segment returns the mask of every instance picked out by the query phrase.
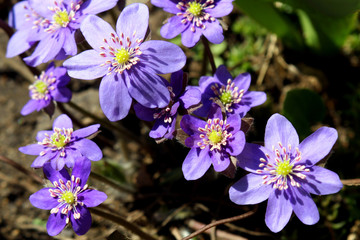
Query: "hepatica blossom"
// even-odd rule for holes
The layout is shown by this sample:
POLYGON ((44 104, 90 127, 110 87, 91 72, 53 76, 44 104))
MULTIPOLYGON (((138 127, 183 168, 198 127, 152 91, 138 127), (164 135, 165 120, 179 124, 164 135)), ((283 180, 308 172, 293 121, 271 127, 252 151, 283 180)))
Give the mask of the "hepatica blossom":
POLYGON ((337 174, 321 167, 314 165, 329 153, 337 139, 337 130, 327 127, 322 127, 304 140, 299 145, 299 139, 296 131, 289 121, 284 117, 278 114, 274 114, 267 122, 265 134, 265 147, 247 142, 242 153, 237 157, 239 166, 251 172, 232 186, 229 191, 230 199, 237 204, 256 204, 268 199, 265 220, 267 226, 274 232, 278 232, 282 230, 289 220, 293 211, 304 224, 311 225, 319 221, 319 212, 310 194, 323 195, 335 193, 342 189, 342 184, 337 174))
POLYGON ((105 1, 99 0, 89 0, 84 2, 83 0, 28 0, 16 4, 10 14, 9 21, 11 26, 15 27, 17 31, 9 41, 6 56, 13 57, 26 51, 37 42, 39 42, 31 56, 24 59, 27 64, 31 66, 36 66, 54 59, 63 59, 68 55, 74 55, 78 52, 75 40, 75 33, 84 17, 91 14, 96 14, 112 8, 116 5, 117 0, 109 0, 105 1))
POLYGON ((176 72, 171 75, 170 84, 164 78, 163 81, 167 87, 170 94, 170 102, 166 107, 162 108, 147 108, 139 104, 134 104, 134 109, 137 116, 141 119, 147 121, 155 121, 154 125, 152 129, 149 134, 151 138, 159 139, 161 138, 172 139, 175 131, 175 127, 177 114, 180 109, 187 109, 192 106, 197 105, 200 101, 200 92, 198 89, 192 88, 185 90, 185 87, 187 83, 187 79, 184 79, 184 75, 182 70, 176 72))
POLYGON ((163 41, 144 41, 148 25, 149 15, 149 11, 146 5, 135 3, 126 7, 119 16, 116 26, 116 33, 108 23, 95 16, 88 16, 83 22, 80 29, 86 39, 93 49, 85 51, 76 56, 71 58, 64 62, 64 66, 68 69, 68 72, 71 77, 82 79, 92 79, 103 77, 100 85, 99 92, 100 104, 103 111, 109 120, 114 121, 120 120, 128 114, 133 98, 142 105, 149 108, 162 108, 168 106, 170 99, 170 95, 168 90, 162 79, 158 74, 172 73, 181 69, 185 65, 186 58, 182 50, 174 44, 163 41))
POLYGON ((227 70, 225 66, 221 65, 216 71, 214 77, 206 76, 201 77, 199 83, 199 88, 201 92, 203 106, 194 112, 200 116, 206 117, 213 102, 218 99, 222 102, 226 110, 227 114, 238 114, 243 118, 252 107, 260 105, 266 101, 266 95, 264 92, 256 91, 248 91, 251 81, 251 76, 247 73, 240 74, 234 80, 231 75, 227 70))
POLYGON ((71 119, 67 115, 63 114, 54 120, 52 131, 39 131, 37 134, 36 139, 38 143, 22 147, 19 148, 19 151, 25 154, 34 155, 39 155, 32 164, 31 167, 36 168, 41 168, 45 163, 50 161, 52 167, 57 170, 63 169, 65 163, 67 167, 72 168, 78 157, 84 156, 91 160, 96 161, 100 160, 102 157, 101 149, 92 141, 85 138, 97 132, 100 125, 96 124, 80 129, 74 131, 71 119))
POLYGON ((191 148, 182 165, 182 169, 185 179, 190 180, 194 180, 202 177, 212 164, 216 172, 221 172, 227 169, 231 163, 230 156, 236 156, 240 154, 245 144, 245 134, 240 130, 241 124, 241 119, 239 115, 233 115, 224 120, 222 116, 221 108, 214 105, 214 110, 210 111, 209 118, 206 122, 190 115, 185 115, 180 122, 180 126, 189 137, 185 141, 185 145, 191 148))
POLYGON ((187 47, 193 47, 199 40, 203 34, 210 42, 217 44, 221 43, 224 39, 222 26, 216 18, 219 18, 228 15, 233 9, 232 0, 155 0, 151 0, 152 5, 163 8, 164 11, 166 11, 176 15, 171 17, 166 24, 162 27, 160 32, 163 37, 169 39, 173 38, 181 33, 182 40, 182 44, 187 47))
POLYGON ((70 82, 70 77, 68 76, 64 67, 55 67, 52 62, 45 71, 41 73, 41 75, 35 77, 35 82, 29 86, 29 94, 31 99, 28 101, 26 105, 22 108, 21 113, 22 115, 26 115, 36 110, 39 111, 44 108, 47 113, 52 115, 54 111, 54 105, 53 101, 62 102, 66 102, 70 101, 72 94, 70 90, 65 86, 70 82))
POLYGON ((29 199, 32 205, 38 208, 46 210, 50 210, 50 215, 47 224, 47 231, 50 236, 54 236, 60 233, 67 224, 71 224, 76 234, 81 235, 85 234, 91 226, 92 219, 89 210, 86 208, 95 207, 105 201, 107 197, 105 193, 92 189, 90 189, 86 183, 91 170, 91 161, 84 157, 81 157, 76 160, 71 177, 68 173, 67 170, 63 169, 59 171, 54 170, 49 163, 44 164, 44 175, 50 180, 54 186, 42 189, 31 195, 29 199))

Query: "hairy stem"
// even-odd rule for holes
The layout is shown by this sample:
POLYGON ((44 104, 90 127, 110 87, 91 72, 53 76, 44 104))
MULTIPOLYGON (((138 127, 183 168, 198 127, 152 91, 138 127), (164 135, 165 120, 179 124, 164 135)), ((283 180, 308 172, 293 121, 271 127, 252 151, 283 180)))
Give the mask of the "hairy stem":
POLYGON ((246 218, 254 214, 257 210, 257 205, 254 209, 246 213, 236 216, 220 220, 213 222, 196 231, 181 240, 188 240, 195 237, 200 234, 213 227, 223 224, 227 223, 232 222, 246 218))
POLYGON ((110 213, 100 210, 97 208, 93 208, 89 210, 92 212, 92 213, 97 215, 114 222, 120 225, 137 235, 142 239, 147 240, 157 240, 156 238, 145 232, 133 223, 129 222, 124 218, 120 216, 110 213))
POLYGON ((216 67, 213 55, 210 48, 208 40, 204 37, 201 37, 205 50, 206 54, 207 52, 208 57, 212 70, 212 74, 215 74, 216 70, 216 67))
POLYGON ((342 185, 351 186, 360 186, 360 179, 343 179, 340 181, 344 184, 342 185))
POLYGON ((126 192, 131 194, 135 193, 135 190, 130 187, 119 184, 99 174, 92 171, 90 175, 90 177, 102 182, 114 188, 120 190, 118 191, 126 192))
POLYGON ((1 155, 0 156, 0 161, 1 161, 13 167, 26 175, 30 177, 36 182, 40 183, 41 185, 43 182, 43 180, 37 175, 33 172, 29 170, 13 160, 1 155))

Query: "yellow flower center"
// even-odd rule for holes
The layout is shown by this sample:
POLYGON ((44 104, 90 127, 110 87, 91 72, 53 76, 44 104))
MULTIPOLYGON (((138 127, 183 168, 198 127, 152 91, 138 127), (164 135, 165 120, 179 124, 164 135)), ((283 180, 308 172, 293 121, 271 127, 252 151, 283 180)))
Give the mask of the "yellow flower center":
POLYGON ((196 16, 200 16, 202 12, 202 5, 200 3, 196 2, 191 2, 190 1, 188 10, 192 15, 196 16))
POLYGON ((288 175, 288 174, 292 172, 292 170, 293 166, 290 164, 290 160, 286 160, 278 164, 276 168, 276 172, 278 175, 282 175, 284 177, 288 175))
POLYGON ((62 148, 68 143, 64 140, 66 140, 66 136, 60 133, 56 132, 54 132, 51 136, 51 140, 52 144, 58 148, 62 148))
POLYGON ((61 26, 66 26, 69 21, 69 16, 67 11, 65 10, 61 11, 57 11, 53 16, 53 20, 55 21, 55 23, 61 26))
POLYGON ((47 90, 48 86, 45 82, 38 80, 39 81, 35 81, 35 83, 33 85, 38 93, 43 94, 45 94, 47 90))
POLYGON ((128 61, 130 57, 129 53, 126 49, 122 48, 120 49, 118 49, 117 53, 115 55, 115 59, 119 64, 123 64, 127 62, 128 61))
POLYGON ((212 144, 219 144, 217 143, 221 142, 222 138, 222 131, 217 131, 213 130, 209 135, 208 138, 212 144))
POLYGON ((61 199, 65 201, 68 204, 74 204, 75 202, 75 197, 73 193, 69 191, 64 192, 61 196, 61 199))
POLYGON ((225 105, 231 103, 232 101, 232 96, 231 92, 223 92, 220 97, 220 101, 225 105))

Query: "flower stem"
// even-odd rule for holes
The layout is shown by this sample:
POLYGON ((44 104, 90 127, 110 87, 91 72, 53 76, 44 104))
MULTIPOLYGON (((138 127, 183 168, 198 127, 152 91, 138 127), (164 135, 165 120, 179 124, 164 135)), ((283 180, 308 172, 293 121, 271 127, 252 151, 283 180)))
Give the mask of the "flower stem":
POLYGON ((212 70, 212 74, 215 74, 216 70, 216 67, 213 55, 210 48, 208 40, 204 37, 201 37, 205 50, 206 54, 207 53, 209 60, 212 70))
POLYGON ((8 164, 16 169, 20 171, 26 175, 31 177, 34 181, 39 183, 42 184, 43 182, 43 180, 37 175, 33 172, 29 170, 13 160, 1 155, 0 156, 0 161, 4 162, 4 163, 8 164))
POLYGON ((92 213, 97 215, 114 222, 120 225, 137 235, 142 239, 147 240, 157 240, 156 238, 145 232, 133 223, 127 221, 127 220, 120 216, 100 210, 97 208, 91 208, 90 210, 92 213))
POLYGON ((132 188, 131 187, 119 184, 101 175, 92 171, 90 175, 90 177, 91 177, 108 185, 123 192, 126 192, 131 194, 135 193, 135 190, 132 188))
POLYGON ((344 184, 342 185, 351 186, 360 186, 360 179, 343 179, 340 181, 344 184))
POLYGON ((181 240, 188 240, 195 237, 200 234, 213 227, 223 224, 239 220, 249 217, 254 214, 257 210, 258 207, 256 205, 255 208, 252 210, 243 214, 236 216, 220 220, 213 222, 196 231, 181 240))

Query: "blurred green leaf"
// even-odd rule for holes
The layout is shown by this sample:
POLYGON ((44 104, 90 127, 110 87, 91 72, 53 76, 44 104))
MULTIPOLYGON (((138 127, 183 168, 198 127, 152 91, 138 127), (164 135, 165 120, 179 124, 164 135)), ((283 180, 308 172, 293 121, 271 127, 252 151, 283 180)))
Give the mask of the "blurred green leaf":
POLYGON ((284 102, 282 114, 293 124, 302 140, 304 138, 311 133, 310 127, 314 124, 322 121, 325 115, 325 107, 323 102, 320 96, 316 93, 310 90, 306 89, 296 89, 288 91, 284 102))
POLYGON ((121 183, 124 183, 126 180, 124 172, 124 169, 118 163, 111 161, 107 160, 105 161, 93 162, 94 169, 100 174, 107 177, 108 178, 112 179, 121 183))
POLYGON ((302 49, 304 44, 300 33, 297 29, 296 25, 292 23, 290 19, 275 8, 272 2, 268 2, 263 0, 236 0, 235 2, 240 9, 249 16, 272 32, 276 34, 283 39, 285 44, 295 49, 302 49))

